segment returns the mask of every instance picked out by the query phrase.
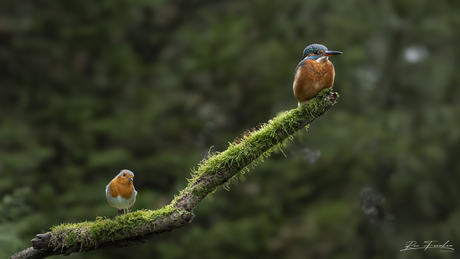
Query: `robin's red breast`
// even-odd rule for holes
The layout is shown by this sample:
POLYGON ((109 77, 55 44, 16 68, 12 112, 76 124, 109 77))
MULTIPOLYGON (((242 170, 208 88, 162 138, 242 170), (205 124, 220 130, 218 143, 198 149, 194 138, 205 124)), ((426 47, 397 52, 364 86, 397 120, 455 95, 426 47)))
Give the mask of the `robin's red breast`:
POLYGON ((298 107, 304 102, 308 103, 308 100, 314 97, 323 89, 328 88, 332 88, 334 82, 335 74, 334 66, 328 59, 329 56, 341 54, 339 51, 330 51, 323 45, 317 44, 313 44, 306 47, 303 53, 303 58, 296 68, 293 86, 294 96, 298 99, 298 107))
POLYGON ((125 213, 130 212, 136 200, 137 192, 134 187, 133 180, 134 174, 129 170, 124 169, 120 171, 120 172, 106 187, 106 195, 108 203, 113 207, 117 208, 117 214, 121 214, 125 213))

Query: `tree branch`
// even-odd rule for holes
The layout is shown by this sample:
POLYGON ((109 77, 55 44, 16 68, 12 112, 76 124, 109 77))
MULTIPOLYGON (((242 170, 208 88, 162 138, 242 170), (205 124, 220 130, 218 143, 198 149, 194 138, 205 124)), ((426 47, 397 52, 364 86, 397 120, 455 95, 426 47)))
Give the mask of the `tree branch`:
POLYGON ((212 154, 199 163, 198 169, 194 171, 187 187, 178 194, 169 205, 157 210, 141 210, 119 216, 113 220, 99 217, 94 222, 66 223, 52 228, 50 232, 43 234, 37 234, 35 238, 31 240, 33 246, 11 256, 10 259, 22 258, 27 259, 36 259, 61 254, 67 255, 77 252, 94 250, 109 247, 118 247, 138 245, 142 244, 151 237, 171 231, 191 223, 194 216, 193 210, 201 200, 214 191, 218 186, 227 184, 235 180, 252 163, 257 163, 270 156, 271 152, 277 149, 288 139, 293 139, 292 135, 299 130, 307 126, 316 118, 322 115, 335 104, 338 95, 330 89, 324 89, 307 105, 303 105, 271 120, 256 130, 246 131, 242 137, 231 143, 226 151, 212 154))

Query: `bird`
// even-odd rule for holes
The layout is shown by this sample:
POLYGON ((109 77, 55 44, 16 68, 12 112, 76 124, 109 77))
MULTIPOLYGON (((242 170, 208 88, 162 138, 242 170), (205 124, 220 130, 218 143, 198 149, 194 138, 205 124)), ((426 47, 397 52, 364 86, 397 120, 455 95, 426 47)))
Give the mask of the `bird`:
POLYGON ((134 187, 133 181, 134 173, 126 169, 124 169, 116 176, 111 181, 106 187, 106 197, 109 204, 117 209, 117 216, 124 213, 126 214, 131 211, 136 200, 137 192, 134 187))
POLYGON ((294 95, 298 101, 299 108, 304 101, 308 104, 309 100, 316 96, 322 89, 328 88, 332 88, 335 76, 335 72, 333 64, 329 61, 328 57, 340 54, 343 52, 328 50, 324 45, 318 44, 311 44, 304 49, 302 59, 295 69, 293 87, 294 95))

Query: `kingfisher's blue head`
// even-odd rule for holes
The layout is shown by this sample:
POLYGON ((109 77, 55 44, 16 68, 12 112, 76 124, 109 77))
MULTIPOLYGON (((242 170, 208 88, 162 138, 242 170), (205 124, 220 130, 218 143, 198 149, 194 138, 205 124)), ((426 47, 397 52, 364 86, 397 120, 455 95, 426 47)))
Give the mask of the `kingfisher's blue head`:
POLYGON ((324 45, 318 44, 311 44, 304 49, 302 59, 306 58, 316 60, 320 59, 320 61, 325 61, 329 58, 327 57, 330 56, 341 54, 343 53, 339 51, 331 51, 327 49, 324 45))

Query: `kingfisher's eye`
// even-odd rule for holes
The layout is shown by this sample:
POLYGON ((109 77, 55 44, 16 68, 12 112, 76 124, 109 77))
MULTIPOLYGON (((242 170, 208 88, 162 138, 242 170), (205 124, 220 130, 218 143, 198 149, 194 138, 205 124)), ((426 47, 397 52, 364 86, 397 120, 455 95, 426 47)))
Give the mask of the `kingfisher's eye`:
POLYGON ((314 54, 318 54, 318 51, 316 50, 315 49, 314 54))

